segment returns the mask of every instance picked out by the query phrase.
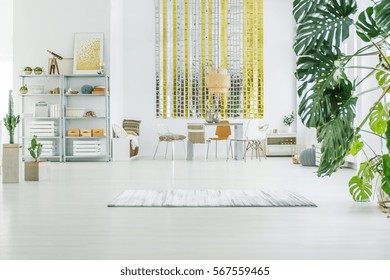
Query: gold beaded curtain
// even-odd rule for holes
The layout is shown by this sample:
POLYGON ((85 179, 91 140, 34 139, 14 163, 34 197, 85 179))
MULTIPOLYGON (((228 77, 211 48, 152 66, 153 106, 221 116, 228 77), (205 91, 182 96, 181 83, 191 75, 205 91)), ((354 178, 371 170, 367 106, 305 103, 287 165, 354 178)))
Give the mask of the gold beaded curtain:
POLYGON ((156 0, 156 117, 161 118, 204 118, 206 112, 210 108, 214 97, 207 91, 205 79, 210 68, 226 68, 231 78, 231 86, 228 94, 222 95, 219 102, 219 109, 223 118, 263 118, 264 104, 263 60, 263 0, 156 0))

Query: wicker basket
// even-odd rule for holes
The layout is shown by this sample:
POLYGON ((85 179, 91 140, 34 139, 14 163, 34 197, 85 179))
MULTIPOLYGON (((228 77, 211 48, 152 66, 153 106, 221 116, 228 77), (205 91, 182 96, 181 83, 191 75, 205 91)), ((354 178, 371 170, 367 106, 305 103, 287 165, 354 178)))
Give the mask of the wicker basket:
POLYGON ((85 108, 68 107, 66 109, 66 117, 80 118, 84 117, 84 114, 86 110, 85 108))

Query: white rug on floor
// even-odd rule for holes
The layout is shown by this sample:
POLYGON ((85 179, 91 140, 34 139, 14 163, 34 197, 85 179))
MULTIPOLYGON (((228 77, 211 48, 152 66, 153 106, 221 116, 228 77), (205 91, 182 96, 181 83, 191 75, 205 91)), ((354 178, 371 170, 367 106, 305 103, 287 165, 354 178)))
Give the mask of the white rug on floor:
POLYGON ((112 207, 316 207, 316 205, 304 197, 296 193, 289 191, 273 191, 251 190, 186 190, 181 189, 177 190, 126 190, 107 206, 112 207))

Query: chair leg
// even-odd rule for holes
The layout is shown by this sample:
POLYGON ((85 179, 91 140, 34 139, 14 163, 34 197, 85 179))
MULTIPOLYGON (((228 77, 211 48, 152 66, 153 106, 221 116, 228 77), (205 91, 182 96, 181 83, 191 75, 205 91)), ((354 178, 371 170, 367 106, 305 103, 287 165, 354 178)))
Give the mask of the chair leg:
POLYGON ((261 148, 263 152, 264 158, 267 159, 267 157, 265 149, 263 143, 260 141, 261 148))
POLYGON ((228 144, 228 140, 226 140, 226 145, 227 159, 229 156, 228 144))
POLYGON ((215 157, 217 160, 217 155, 218 149, 217 145, 218 141, 215 141, 215 157))
POLYGON ((154 156, 153 159, 154 161, 159 147, 160 141, 159 141, 155 150, 154 156))
POLYGON ((247 147, 246 141, 244 141, 244 145, 245 151, 243 157, 245 163, 246 161, 247 147))
POLYGON ((182 144, 183 142, 184 154, 184 159, 187 160, 187 154, 185 141, 183 139, 182 144))
POLYGON ((207 149, 206 160, 208 160, 209 154, 209 148, 210 142, 207 142, 207 149))
POLYGON ((230 160, 229 159, 229 153, 231 150, 232 144, 232 140, 229 141, 228 152, 226 161, 230 160))
POLYGON ((261 161, 261 153, 260 155, 261 143, 259 142, 257 142, 257 149, 259 160, 260 163, 261 161))
POLYGON ((166 159, 167 155, 168 147, 169 142, 167 140, 166 144, 166 148, 165 155, 164 159, 166 159))
POLYGON ((175 141, 172 141, 172 160, 174 160, 174 145, 175 141))

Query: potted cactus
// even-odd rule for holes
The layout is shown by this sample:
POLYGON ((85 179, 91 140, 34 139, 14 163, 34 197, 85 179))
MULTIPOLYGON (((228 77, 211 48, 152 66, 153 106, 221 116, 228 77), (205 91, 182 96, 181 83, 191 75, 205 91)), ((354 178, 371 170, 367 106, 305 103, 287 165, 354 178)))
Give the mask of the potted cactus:
POLYGON ((25 181, 40 181, 48 178, 49 170, 49 165, 46 163, 40 162, 40 157, 42 153, 43 144, 39 143, 36 135, 35 134, 31 140, 31 145, 28 149, 30 156, 35 160, 31 162, 25 162, 25 170, 24 168, 25 174, 25 181))
POLYGON ((28 89, 27 86, 23 85, 24 86, 21 86, 19 90, 20 94, 27 94, 28 93, 28 89))
POLYGON ((33 70, 32 69, 31 67, 27 66, 23 69, 24 76, 25 75, 31 75, 33 70))
POLYGON ((34 70, 34 74, 37 75, 41 75, 43 71, 43 68, 41 67, 35 67, 34 70))
POLYGON ((3 183, 19 183, 19 162, 20 160, 19 155, 19 151, 20 145, 14 143, 14 136, 16 127, 20 121, 20 115, 14 116, 14 106, 12 94, 12 90, 10 90, 9 93, 8 109, 8 113, 4 119, 4 124, 7 129, 9 133, 9 144, 3 144, 3 183))

